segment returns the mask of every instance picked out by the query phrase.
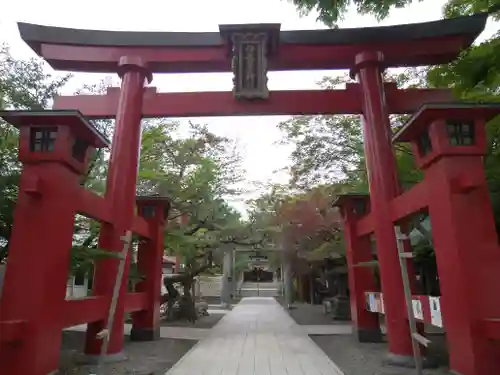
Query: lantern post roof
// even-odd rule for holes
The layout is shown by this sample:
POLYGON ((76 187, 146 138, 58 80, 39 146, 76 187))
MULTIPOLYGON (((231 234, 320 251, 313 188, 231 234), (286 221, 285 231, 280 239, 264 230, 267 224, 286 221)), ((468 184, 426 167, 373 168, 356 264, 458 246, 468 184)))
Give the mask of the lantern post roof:
POLYGON ((161 195, 157 195, 153 194, 154 195, 137 195, 136 198, 136 202, 153 203, 158 203, 170 206, 171 202, 171 200, 169 197, 161 195))
POLYGON ((367 201, 371 198, 370 197, 369 194, 359 193, 348 193, 344 194, 338 194, 332 203, 332 207, 340 207, 344 205, 346 203, 353 200, 361 199, 367 201))
POLYGON ((110 146, 109 140, 100 132, 77 110, 56 110, 51 109, 47 110, 12 110, 0 111, 0 117, 10 124, 18 128, 31 125, 39 126, 43 125, 50 126, 68 126, 77 136, 86 141, 95 148, 106 148, 110 146))
POLYGON ((453 103, 428 103, 421 106, 393 137, 393 142, 409 142, 416 139, 421 133, 428 126, 434 121, 441 119, 464 121, 469 121, 479 119, 488 121, 500 113, 500 103, 478 103, 457 102, 453 103))

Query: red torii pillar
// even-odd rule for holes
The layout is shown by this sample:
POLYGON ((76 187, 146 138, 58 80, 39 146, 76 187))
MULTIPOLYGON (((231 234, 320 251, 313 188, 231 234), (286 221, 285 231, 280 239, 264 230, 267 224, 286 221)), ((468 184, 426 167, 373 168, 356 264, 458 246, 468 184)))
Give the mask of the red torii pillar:
POLYGON ((378 52, 366 52, 356 55, 355 66, 350 75, 357 77, 362 88, 364 147, 370 190, 371 211, 373 216, 374 228, 384 302, 389 350, 390 363, 408 365, 413 363, 411 334, 405 313, 405 304, 404 293, 393 223, 391 217, 390 202, 400 193, 396 162, 392 144, 392 136, 385 97, 382 73, 384 69, 383 62, 383 55, 378 52))
MULTIPOLYGON (((138 169, 144 84, 145 80, 152 81, 152 75, 148 69, 146 63, 139 57, 126 56, 119 59, 118 70, 122 82, 113 138, 105 198, 110 210, 113 225, 103 224, 99 239, 99 247, 111 251, 120 252, 124 244, 120 238, 126 231, 131 230, 135 214, 136 184, 138 169)), ((127 281, 130 256, 128 256, 121 286, 108 348, 109 360, 118 360, 123 358, 124 332, 124 296, 127 290, 127 281)), ((111 296, 116 279, 118 262, 112 259, 101 261, 96 268, 93 289, 94 295, 111 296)), ((88 324, 85 352, 91 361, 100 355, 102 341, 95 336, 105 327, 106 321, 102 320, 88 324)))

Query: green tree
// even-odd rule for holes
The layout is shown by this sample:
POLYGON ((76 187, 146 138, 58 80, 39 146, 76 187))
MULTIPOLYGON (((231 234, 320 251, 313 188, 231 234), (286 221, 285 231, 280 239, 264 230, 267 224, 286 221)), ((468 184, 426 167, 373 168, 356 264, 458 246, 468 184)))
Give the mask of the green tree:
POLYGON ((369 14, 373 15, 379 20, 386 18, 389 14, 391 9, 399 8, 403 8, 411 4, 423 0, 333 0, 288 0, 294 4, 302 15, 307 15, 312 12, 317 12, 319 21, 330 27, 337 27, 338 22, 342 20, 348 11, 350 7, 355 7, 358 13, 363 14, 369 14))
POLYGON ((251 223, 244 222, 238 213, 228 205, 227 199, 241 194, 236 184, 242 179, 241 160, 231 140, 212 133, 203 125, 189 123, 189 135, 180 136, 180 123, 158 120, 145 122, 142 140, 138 186, 138 193, 142 195, 152 195, 156 194, 169 197, 172 207, 169 217, 169 224, 165 234, 166 253, 180 255, 184 267, 181 275, 166 279, 168 291, 173 282, 182 282, 184 291, 181 297, 181 315, 191 320, 195 319, 193 304, 190 292, 194 277, 202 272, 219 268, 225 244, 238 244, 244 246, 251 246, 260 242, 261 233, 254 230, 251 223))
MULTIPOLYGON (((296 116, 278 125, 284 136, 281 142, 294 147, 291 156, 292 164, 290 170, 292 177, 290 183, 299 190, 307 191, 318 185, 335 185, 337 193, 358 192, 368 192, 368 185, 364 153, 362 124, 359 116, 345 115, 347 116, 296 116)), ((422 179, 421 173, 415 169, 413 157, 407 145, 396 144, 395 147, 402 186, 408 188, 422 179)), ((409 69, 402 73, 395 75, 387 75, 387 79, 396 81, 400 87, 420 87, 425 86, 424 74, 419 70, 409 69)), ((350 80, 347 76, 333 78, 325 77, 320 83, 321 89, 334 89, 350 80)), ((391 116, 391 122, 395 131, 401 127, 407 116, 391 116)))

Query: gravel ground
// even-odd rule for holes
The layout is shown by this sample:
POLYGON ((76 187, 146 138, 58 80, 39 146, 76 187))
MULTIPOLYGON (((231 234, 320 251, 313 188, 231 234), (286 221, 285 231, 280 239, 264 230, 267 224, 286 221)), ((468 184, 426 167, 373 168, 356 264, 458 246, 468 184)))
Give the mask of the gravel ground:
MULTIPOLYGON (((393 366, 383 365, 387 354, 387 343, 359 343, 352 335, 310 335, 311 339, 315 342, 332 361, 337 364, 346 375, 415 375, 415 370, 393 366)), ((320 325, 347 324, 350 322, 344 322, 336 321, 324 314, 323 305, 313 305, 301 303, 294 303, 294 309, 288 311, 290 315, 298 325, 320 325)), ((436 345, 433 349, 433 353, 438 356, 439 363, 446 363, 446 354, 443 354, 444 336, 434 336, 430 338, 436 345)), ((446 368, 424 370, 425 375, 440 375, 449 374, 446 368)), ((278 302, 284 305, 282 298, 277 298, 278 302)))
MULTIPOLYGON (((311 336, 311 338, 346 375, 415 375, 415 369, 406 368, 384 365, 383 363, 387 353, 387 346, 383 343, 365 343, 361 344, 352 336, 342 336, 338 335, 332 336, 311 336)), ((424 370, 424 374, 429 375, 446 375, 450 373, 445 368, 424 370)))
POLYGON ((324 309, 323 305, 312 305, 304 303, 294 303, 292 309, 290 310, 287 309, 284 300, 281 298, 275 298, 288 311, 290 316, 294 319, 297 324, 302 325, 328 325, 343 324, 347 324, 350 322, 333 320, 331 315, 324 314, 324 309))
MULTIPOLYGON (((133 342, 127 341, 125 345, 125 352, 128 359, 121 362, 103 365, 101 370, 107 375, 163 375, 169 369, 186 353, 196 344, 196 340, 170 339, 162 339, 152 342, 133 342)), ((83 349, 85 337, 85 332, 69 331, 64 331, 59 370, 59 375, 89 375, 90 371, 92 367, 78 364, 78 358, 83 349)))
POLYGON ((199 317, 197 321, 194 324, 186 320, 169 322, 165 321, 161 321, 161 326, 176 327, 180 327, 201 328, 208 329, 214 327, 222 318, 225 314, 220 314, 212 313, 211 315, 199 317))

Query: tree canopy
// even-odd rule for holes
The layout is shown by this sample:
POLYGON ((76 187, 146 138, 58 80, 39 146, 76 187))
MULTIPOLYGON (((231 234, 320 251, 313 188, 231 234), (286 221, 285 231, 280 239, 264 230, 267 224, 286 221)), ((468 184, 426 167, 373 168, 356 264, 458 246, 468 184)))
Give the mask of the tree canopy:
POLYGON ((359 14, 369 14, 373 15, 379 20, 386 18, 389 14, 391 9, 398 8, 403 8, 413 3, 422 1, 424 0, 337 0, 333 1, 329 0, 288 0, 295 5, 300 13, 304 15, 308 15, 312 12, 317 12, 319 21, 330 27, 337 27, 339 21, 343 20, 350 7, 354 7, 359 14))

